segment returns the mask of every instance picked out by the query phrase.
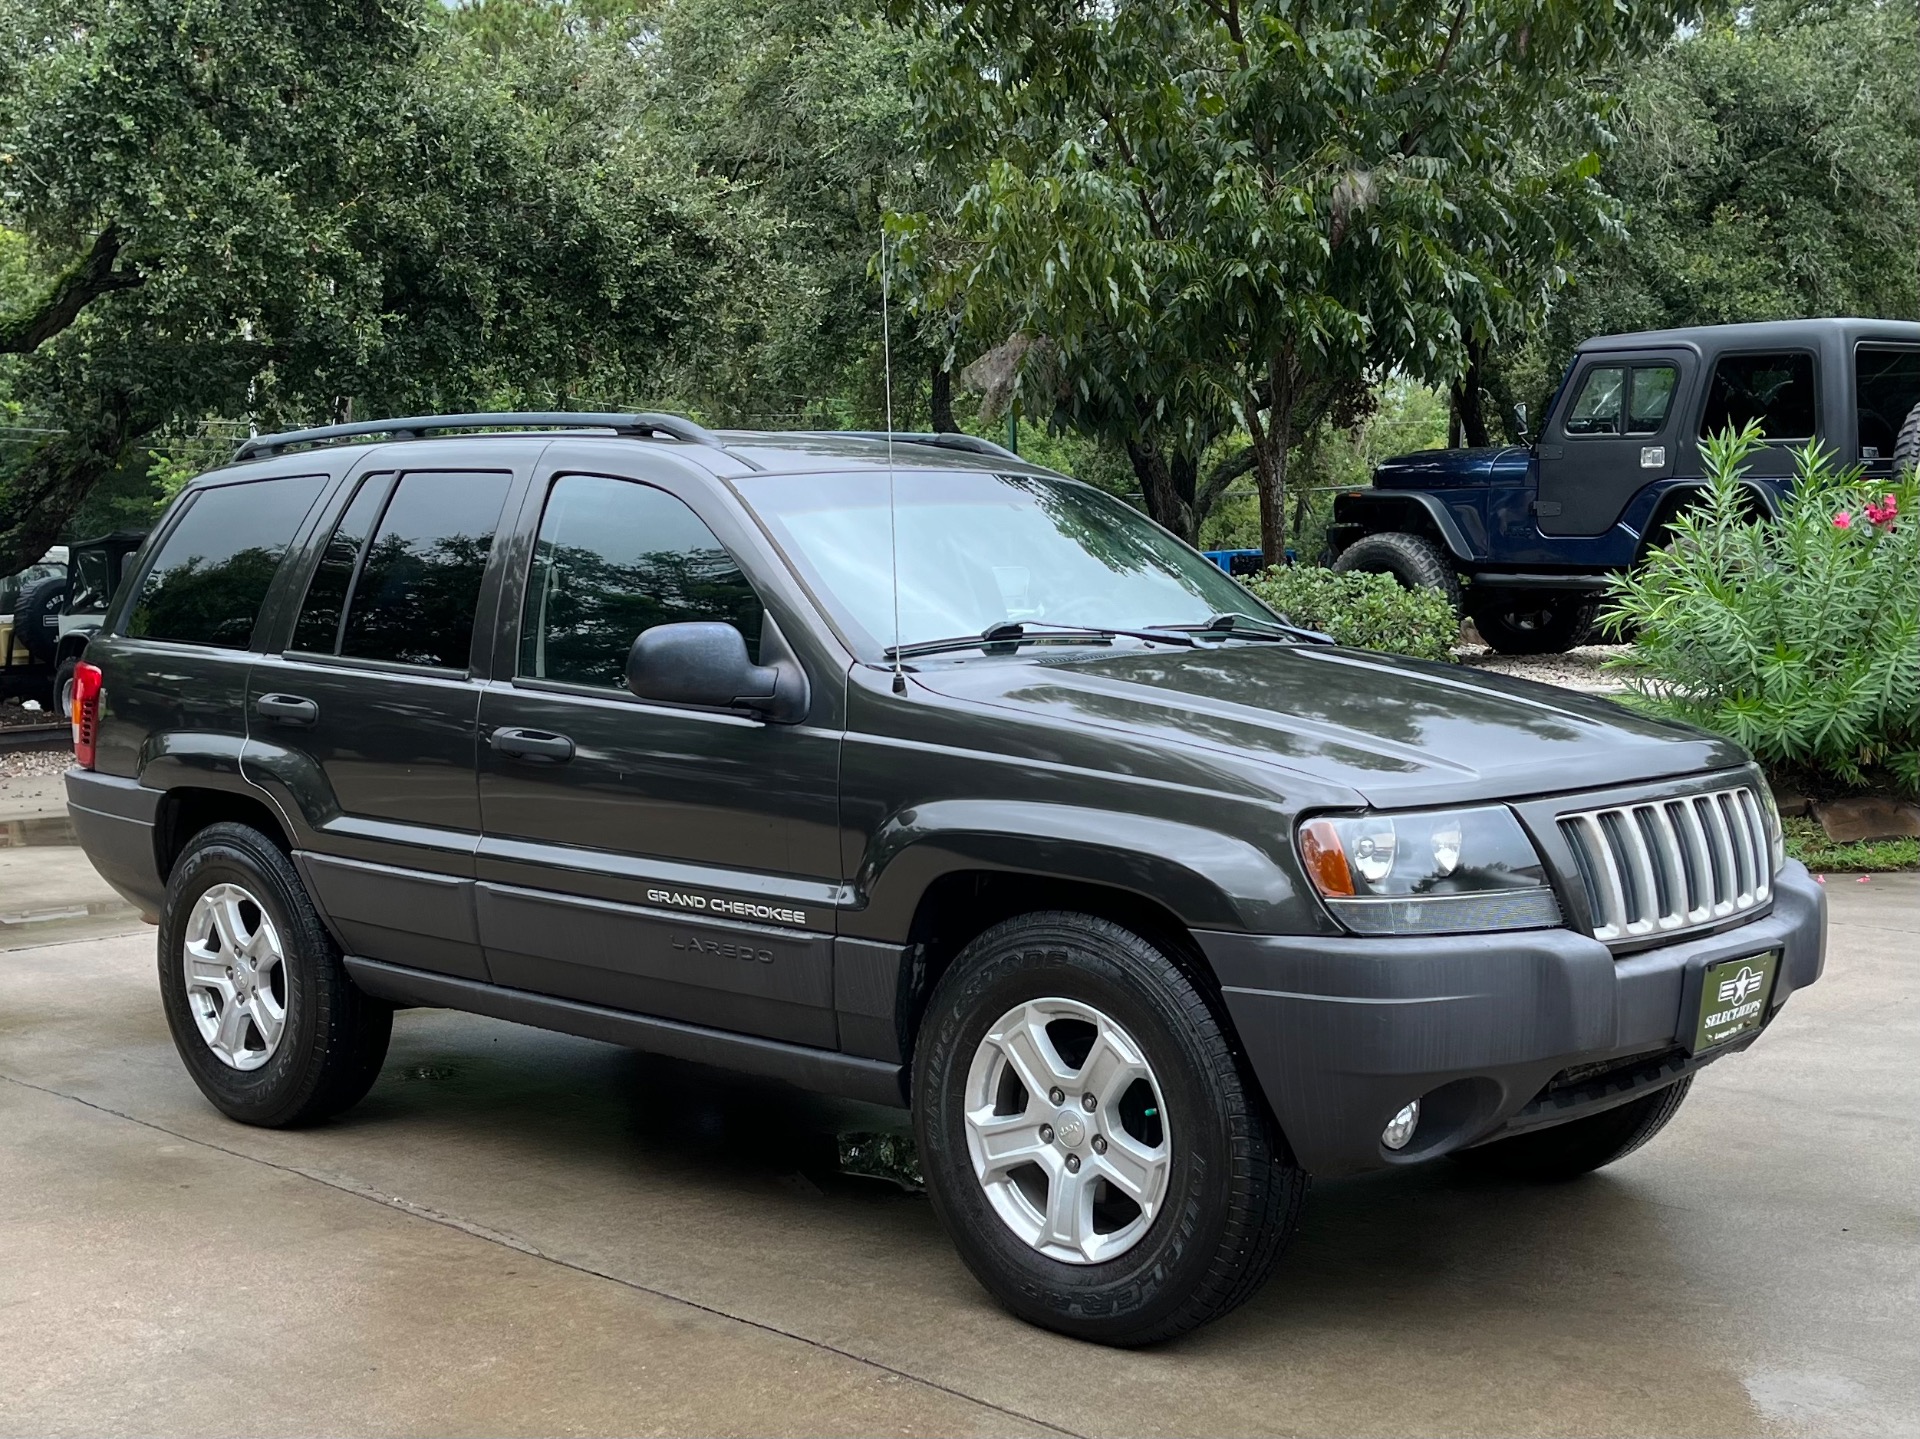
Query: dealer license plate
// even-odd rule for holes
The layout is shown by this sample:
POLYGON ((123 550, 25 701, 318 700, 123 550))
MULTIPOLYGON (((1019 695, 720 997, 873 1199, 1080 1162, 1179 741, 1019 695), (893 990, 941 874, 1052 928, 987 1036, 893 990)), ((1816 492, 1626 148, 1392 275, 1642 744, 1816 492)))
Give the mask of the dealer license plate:
POLYGON ((1711 965, 1704 971, 1699 1010, 1692 1049, 1696 1052, 1715 1047, 1758 1030, 1764 1022, 1781 952, 1777 950, 1711 965))

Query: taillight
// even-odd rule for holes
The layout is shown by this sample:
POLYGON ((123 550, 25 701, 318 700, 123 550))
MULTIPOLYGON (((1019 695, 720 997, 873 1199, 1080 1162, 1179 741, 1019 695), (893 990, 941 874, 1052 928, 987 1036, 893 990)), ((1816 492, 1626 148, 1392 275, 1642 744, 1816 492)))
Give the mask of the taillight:
POLYGON ((93 769, 95 764, 100 704, 103 686, 102 672, 96 665, 81 661, 77 666, 73 676, 71 721, 76 762, 80 768, 93 769))

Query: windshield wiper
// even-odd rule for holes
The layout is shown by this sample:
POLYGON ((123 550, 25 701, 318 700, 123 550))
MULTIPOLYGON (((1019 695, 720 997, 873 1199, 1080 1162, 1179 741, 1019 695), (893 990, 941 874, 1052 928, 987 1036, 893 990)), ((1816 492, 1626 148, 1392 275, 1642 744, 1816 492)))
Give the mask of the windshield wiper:
POLYGON ((1336 643, 1330 635, 1294 625, 1288 622, 1261 618, 1238 612, 1227 612, 1213 616, 1205 625, 1170 625, 1153 627, 1207 637, 1282 640, 1304 640, 1309 642, 1331 644, 1336 643))
POLYGON ((1198 642, 1183 633, 1158 630, 1056 624, 1041 621, 1008 622, 992 624, 976 635, 919 641, 883 649, 884 659, 906 658, 956 650, 1028 643, 1047 638, 1079 638, 1104 640, 1119 637, 1136 638, 1154 643, 1192 646, 1198 642), (1039 630, 1042 634, 1028 635, 1028 630, 1039 630))

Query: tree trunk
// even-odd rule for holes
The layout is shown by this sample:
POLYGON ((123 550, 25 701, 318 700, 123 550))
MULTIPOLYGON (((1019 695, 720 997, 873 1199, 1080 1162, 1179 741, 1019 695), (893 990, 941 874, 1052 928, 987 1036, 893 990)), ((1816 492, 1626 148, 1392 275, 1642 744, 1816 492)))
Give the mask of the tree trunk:
POLYGON ((1135 474, 1140 481, 1146 510, 1150 517, 1177 536, 1191 543, 1197 538, 1191 493, 1196 467, 1194 461, 1176 453, 1171 460, 1156 446, 1136 439, 1129 439, 1126 444, 1127 453, 1135 474), (1181 493, 1181 480, 1184 475, 1188 493, 1181 493))
POLYGON ((931 376, 930 410, 932 430, 937 433, 958 433, 960 429, 954 417, 952 406, 952 371, 942 362, 935 362, 931 376))
POLYGON ((36 446, 0 479, 0 575, 10 574, 38 561, 50 546, 59 541, 72 516, 94 487, 122 462, 131 446, 155 427, 152 419, 135 415, 128 397, 120 395, 103 404, 94 425, 84 428, 77 426, 36 446))
POLYGON ((1263 558, 1268 567, 1285 563, 1288 452, 1292 442, 1299 378, 1289 357, 1277 353, 1269 363, 1268 399, 1264 423, 1256 403, 1247 405, 1246 415, 1254 453, 1254 469, 1260 509, 1263 558))
POLYGON ((1485 414, 1482 370, 1485 350, 1484 343, 1469 339, 1466 346, 1467 366, 1462 377, 1452 385, 1452 397, 1457 435, 1456 444, 1461 442, 1470 447, 1487 447, 1491 442, 1485 414))

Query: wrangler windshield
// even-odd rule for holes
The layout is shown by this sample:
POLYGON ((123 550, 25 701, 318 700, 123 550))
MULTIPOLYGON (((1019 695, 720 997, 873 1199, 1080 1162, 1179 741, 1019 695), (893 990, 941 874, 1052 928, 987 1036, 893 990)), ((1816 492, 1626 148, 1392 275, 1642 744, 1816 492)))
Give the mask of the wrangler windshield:
MULTIPOLYGON (((900 470, 894 481, 900 641, 905 644, 979 634, 1007 622, 1117 628, 1205 624, 1215 616, 1236 611, 1266 620, 1272 613, 1211 563, 1123 503, 1077 481, 973 471, 900 470)), ((887 475, 876 471, 842 475, 740 478, 735 484, 858 652, 875 660, 895 639, 887 475)))

